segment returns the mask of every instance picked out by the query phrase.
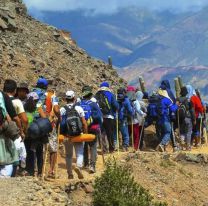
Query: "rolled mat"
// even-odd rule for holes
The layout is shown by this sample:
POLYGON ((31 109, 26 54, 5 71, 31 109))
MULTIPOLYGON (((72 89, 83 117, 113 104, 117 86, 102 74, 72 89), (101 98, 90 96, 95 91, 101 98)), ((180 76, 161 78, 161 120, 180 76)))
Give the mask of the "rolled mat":
MULTIPOLYGON (((90 142, 94 140, 95 139, 95 135, 91 134, 81 134, 81 135, 74 137, 66 137, 69 138, 71 142, 90 142)), ((64 136, 62 135, 59 136, 59 140, 61 143, 64 139, 64 136)))

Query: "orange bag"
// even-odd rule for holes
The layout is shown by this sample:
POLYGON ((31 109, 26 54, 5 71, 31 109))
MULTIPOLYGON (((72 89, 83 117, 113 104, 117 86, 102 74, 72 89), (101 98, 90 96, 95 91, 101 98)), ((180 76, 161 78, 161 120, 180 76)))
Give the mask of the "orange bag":
POLYGON ((70 141, 73 142, 90 142, 94 140, 95 139, 95 135, 91 134, 83 134, 79 135, 80 136, 70 138, 70 141))

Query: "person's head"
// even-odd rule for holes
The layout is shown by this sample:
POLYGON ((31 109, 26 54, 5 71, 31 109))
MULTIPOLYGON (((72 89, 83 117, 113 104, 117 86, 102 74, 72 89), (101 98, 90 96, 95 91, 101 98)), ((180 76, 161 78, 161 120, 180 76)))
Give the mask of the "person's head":
POLYGON ((93 96, 92 87, 87 85, 85 85, 82 89, 82 97, 85 99, 89 99, 93 96))
POLYGON ((161 83, 160 88, 164 90, 170 89, 170 84, 169 80, 163 80, 161 83))
POLYGON ((136 94, 136 98, 138 101, 142 101, 142 100, 144 96, 143 92, 141 91, 137 91, 136 94))
POLYGON ((36 85, 37 88, 44 89, 46 90, 48 87, 48 80, 43 77, 40 77, 37 82, 36 85))
POLYGON ((74 103, 76 100, 75 96, 75 92, 71 90, 70 90, 66 92, 65 97, 67 103, 74 103))
POLYGON ((3 91, 6 93, 10 93, 8 94, 15 95, 15 93, 16 95, 17 85, 16 81, 9 79, 7 79, 6 81, 5 79, 3 91))
POLYGON ((188 96, 189 100, 192 96, 196 96, 196 93, 194 88, 190 85, 186 85, 187 90, 188 94, 188 96))
POLYGON ((25 111, 31 113, 35 111, 36 110, 36 106, 39 100, 39 98, 38 94, 34 92, 30 92, 27 96, 27 100, 24 106, 25 107, 25 111))
POLYGON ((188 93, 188 91, 186 87, 185 86, 181 88, 180 94, 182 97, 186 97, 188 93))
POLYGON ((28 95, 29 91, 27 83, 20 83, 20 84, 17 89, 17 97, 21 100, 25 100, 27 97, 27 93, 28 95))

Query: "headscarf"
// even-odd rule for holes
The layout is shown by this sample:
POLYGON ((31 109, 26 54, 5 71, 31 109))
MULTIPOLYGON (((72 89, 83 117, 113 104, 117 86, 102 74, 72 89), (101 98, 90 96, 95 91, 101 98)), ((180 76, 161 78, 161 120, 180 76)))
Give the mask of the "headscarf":
POLYGON ((169 96, 167 91, 165 90, 159 89, 158 92, 159 95, 167 98, 171 100, 172 103, 173 101, 169 96))
POLYGON ((186 85, 187 90, 188 94, 187 96, 189 99, 193 96, 196 96, 196 93, 194 88, 190 85, 186 85))
POLYGON ((139 91, 137 91, 136 94, 136 98, 138 101, 142 101, 144 95, 143 92, 139 91))

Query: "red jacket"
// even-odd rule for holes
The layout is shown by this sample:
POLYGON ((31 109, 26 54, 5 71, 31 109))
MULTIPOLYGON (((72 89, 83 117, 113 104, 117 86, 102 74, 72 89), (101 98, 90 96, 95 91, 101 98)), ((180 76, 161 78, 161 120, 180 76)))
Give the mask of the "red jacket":
POLYGON ((190 100, 194 108, 195 112, 196 118, 198 118, 199 114, 203 114, 204 113, 204 109, 200 99, 198 98, 200 97, 198 97, 194 95, 195 96, 192 96, 190 100))

